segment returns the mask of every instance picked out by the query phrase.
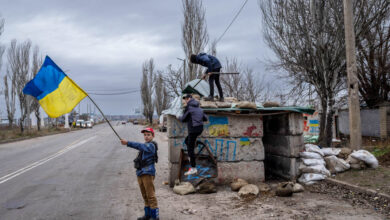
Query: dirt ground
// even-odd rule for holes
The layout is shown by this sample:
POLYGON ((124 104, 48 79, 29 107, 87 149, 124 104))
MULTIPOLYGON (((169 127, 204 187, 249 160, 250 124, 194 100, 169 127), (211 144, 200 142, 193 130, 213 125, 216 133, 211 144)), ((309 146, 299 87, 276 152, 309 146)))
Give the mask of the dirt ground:
MULTIPOLYGON (((157 140, 159 143, 159 153, 160 161, 157 165, 157 176, 155 181, 156 193, 158 199, 161 219, 352 219, 386 219, 390 218, 390 213, 385 210, 381 210, 369 200, 366 201, 364 197, 360 197, 352 198, 347 195, 352 193, 324 183, 324 182, 314 186, 307 187, 303 193, 297 193, 290 197, 283 198, 274 196, 274 192, 264 193, 253 199, 241 199, 236 192, 232 192, 228 186, 218 186, 218 193, 210 194, 194 194, 182 196, 175 194, 169 186, 164 184, 168 179, 168 163, 167 161, 168 149, 167 139, 164 133, 157 133, 157 140)), ((278 182, 275 180, 265 182, 274 188, 278 182)), ((138 207, 141 216, 143 207, 138 207)))

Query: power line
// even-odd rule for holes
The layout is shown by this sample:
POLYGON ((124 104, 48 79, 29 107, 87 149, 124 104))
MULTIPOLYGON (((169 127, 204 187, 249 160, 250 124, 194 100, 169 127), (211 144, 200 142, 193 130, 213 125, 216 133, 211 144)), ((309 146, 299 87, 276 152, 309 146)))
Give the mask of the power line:
POLYGON ((139 90, 134 90, 132 91, 121 92, 113 93, 87 93, 90 95, 121 95, 135 93, 141 91, 139 90))
POLYGON ((218 39, 216 42, 217 44, 225 34, 230 27, 236 19, 241 12, 244 7, 248 1, 249 0, 246 0, 240 9, 231 22, 220 37, 218 39))

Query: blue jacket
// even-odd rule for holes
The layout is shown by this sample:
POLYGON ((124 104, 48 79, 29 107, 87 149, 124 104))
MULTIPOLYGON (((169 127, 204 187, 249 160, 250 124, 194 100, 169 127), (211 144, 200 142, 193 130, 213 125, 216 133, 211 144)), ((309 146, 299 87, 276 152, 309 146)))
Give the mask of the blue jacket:
POLYGON ((211 55, 209 55, 205 53, 201 53, 196 56, 196 61, 195 63, 199 64, 205 67, 207 67, 206 73, 215 71, 216 70, 222 68, 221 64, 217 58, 211 55))
MULTIPOLYGON (((136 149, 142 152, 142 159, 147 161, 152 160, 154 160, 155 150, 155 145, 149 142, 145 143, 141 143, 128 141, 127 144, 128 147, 136 149)), ((156 173, 154 161, 151 165, 136 170, 136 175, 138 176, 145 175, 150 175, 155 176, 155 171, 156 173)))
POLYGON ((184 114, 178 119, 183 122, 187 122, 188 130, 189 133, 194 133, 199 131, 199 127, 203 128, 203 121, 207 121, 208 119, 201 108, 199 106, 199 102, 194 99, 191 99, 187 104, 184 114))

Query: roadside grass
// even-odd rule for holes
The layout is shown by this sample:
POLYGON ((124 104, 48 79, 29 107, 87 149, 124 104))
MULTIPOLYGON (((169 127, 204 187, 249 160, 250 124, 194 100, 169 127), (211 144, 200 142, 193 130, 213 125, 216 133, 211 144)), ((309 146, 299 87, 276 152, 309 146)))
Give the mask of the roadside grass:
MULTIPOLYGON (((0 131, 0 144, 15 141, 26 139, 48 135, 62 133, 67 132, 70 130, 60 127, 44 128, 39 131, 36 129, 26 129, 22 134, 18 127, 13 127, 15 128, 1 128, 0 131)), ((74 128, 71 129, 74 130, 74 128)))

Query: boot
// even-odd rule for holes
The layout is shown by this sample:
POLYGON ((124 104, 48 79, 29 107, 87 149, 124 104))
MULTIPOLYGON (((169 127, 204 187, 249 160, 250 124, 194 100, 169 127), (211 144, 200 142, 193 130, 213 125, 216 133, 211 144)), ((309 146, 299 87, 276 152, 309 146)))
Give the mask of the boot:
POLYGON ((155 209, 151 209, 151 220, 159 220, 159 209, 157 208, 155 209))
POLYGON ((137 220, 149 220, 151 217, 151 211, 150 207, 144 207, 144 212, 145 212, 144 216, 137 218, 137 220))
POLYGON ((214 97, 209 96, 209 97, 204 98, 205 101, 214 101, 214 97))
POLYGON ((219 100, 220 102, 224 102, 224 97, 220 97, 219 100))

